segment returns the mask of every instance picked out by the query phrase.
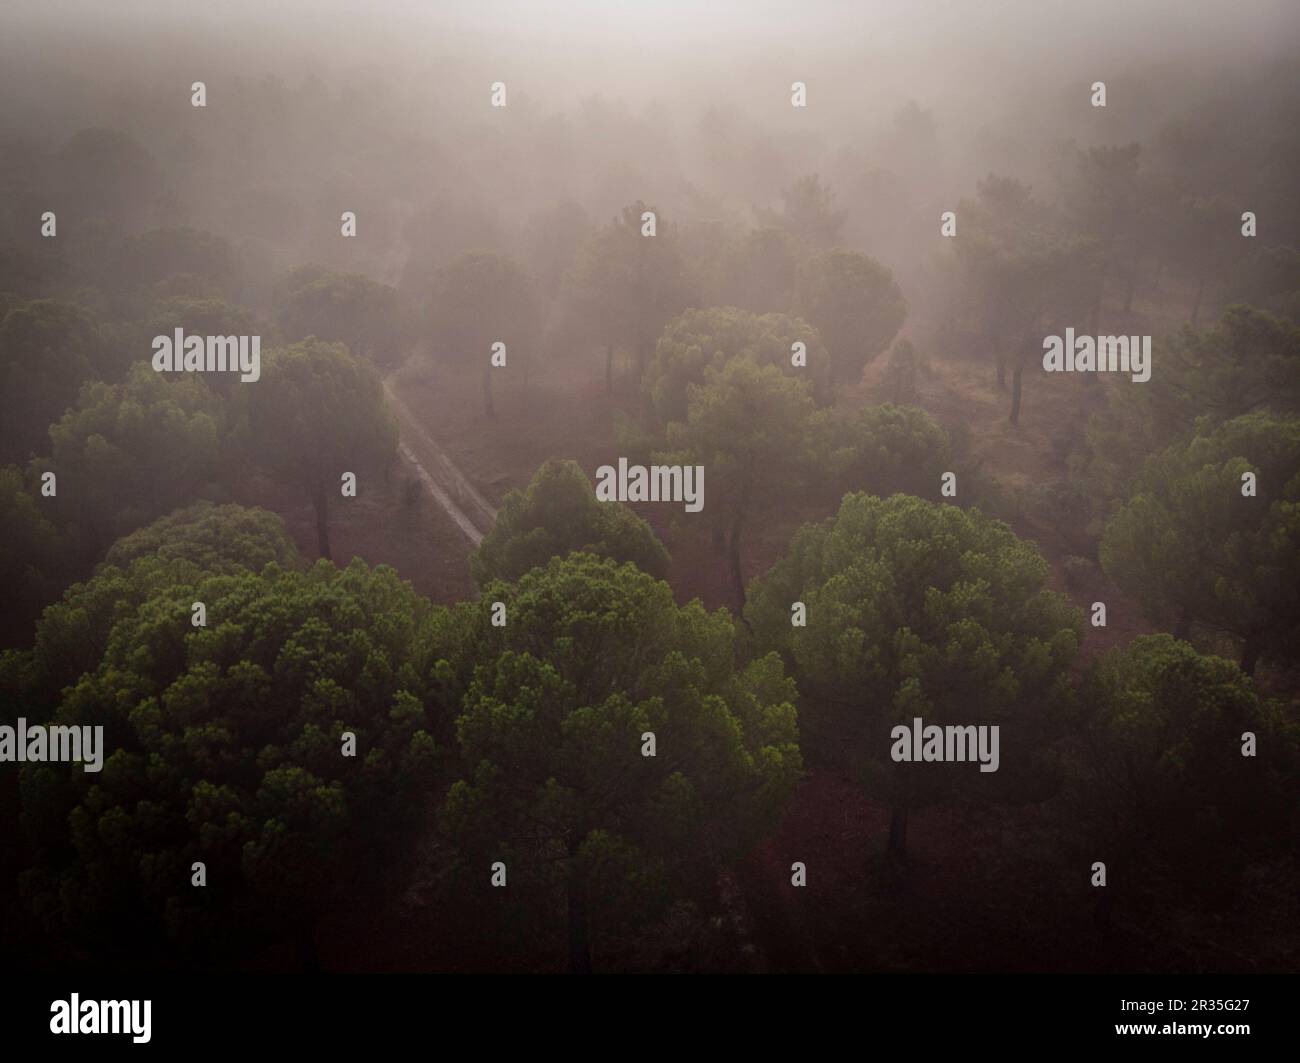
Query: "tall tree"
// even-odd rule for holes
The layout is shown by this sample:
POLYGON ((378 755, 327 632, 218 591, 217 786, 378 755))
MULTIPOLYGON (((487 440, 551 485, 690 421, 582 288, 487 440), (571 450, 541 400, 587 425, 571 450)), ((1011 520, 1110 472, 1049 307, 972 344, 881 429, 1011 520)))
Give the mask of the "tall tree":
POLYGON ((1087 329, 1095 335, 1097 331, 1104 283, 1107 279, 1118 282, 1131 292, 1148 228, 1143 214, 1148 202, 1140 173, 1141 146, 1136 142, 1121 146, 1092 147, 1076 153, 1074 164, 1068 168, 1063 197, 1066 223, 1075 233, 1091 242, 1097 250, 1096 272, 1085 280, 1091 297, 1088 309, 1087 329))
POLYGON ((117 537, 197 496, 221 475, 222 442, 228 419, 219 399, 194 375, 170 380, 140 362, 117 384, 94 382, 84 385, 77 405, 50 427, 51 456, 32 460, 32 474, 55 473, 57 494, 51 501, 51 510, 63 525, 75 530, 85 561, 94 560, 117 537))
POLYGON ((1083 629, 1082 615, 1060 595, 1046 589, 1048 567, 1033 545, 1018 539, 1006 525, 971 511, 899 494, 886 499, 851 493, 831 520, 801 527, 786 556, 752 586, 746 612, 760 648, 778 650, 791 662, 800 693, 803 727, 823 754, 841 758, 866 781, 868 792, 891 805, 890 851, 904 851, 909 811, 957 792, 969 799, 1042 795, 1042 752, 1064 720, 1071 696, 1070 669, 1083 629), (928 726, 1000 725, 1000 768, 983 774, 973 764, 895 762, 891 756, 893 726, 910 727, 917 716, 928 726), (796 602, 806 610, 804 627, 791 622, 796 602))
POLYGON ((88 380, 117 380, 124 372, 128 358, 90 312, 72 303, 55 300, 38 300, 20 303, 0 315, 0 390, 6 398, 5 416, 0 421, 0 460, 24 461, 47 444, 49 426, 75 403, 80 385, 88 380))
POLYGON ((666 325, 641 382, 658 430, 671 421, 685 421, 688 410, 688 386, 703 383, 710 369, 718 370, 735 358, 744 358, 756 364, 776 367, 793 379, 807 381, 815 398, 823 405, 830 402, 830 361, 816 329, 800 318, 774 313, 759 315, 732 307, 714 307, 684 312, 666 325), (795 343, 803 343, 803 364, 794 364, 795 343))
POLYGON ((1281 415, 1300 411, 1300 330, 1293 324, 1246 306, 1232 306, 1213 326, 1197 330, 1186 326, 1173 335, 1156 339, 1152 360, 1160 369, 1142 386, 1111 388, 1106 407, 1091 417, 1086 430, 1086 447, 1075 463, 1093 491, 1107 503, 1123 501, 1147 456, 1194 436, 1199 422, 1213 426, 1245 414, 1265 409, 1281 415))
POLYGON ((667 575, 669 556, 649 525, 623 504, 597 501, 590 480, 575 461, 550 460, 539 468, 525 491, 511 491, 502 503, 495 524, 470 557, 471 571, 480 588, 495 580, 515 580, 534 567, 545 565, 552 557, 582 552, 632 563, 660 580, 667 575))
POLYGON ((248 399, 250 440, 260 460, 283 482, 306 490, 315 511, 319 556, 331 558, 328 522, 329 497, 340 490, 342 474, 383 468, 395 458, 398 435, 397 422, 388 409, 377 372, 354 358, 342 345, 310 340, 264 354, 261 379, 252 387, 248 399))
POLYGON ((837 243, 848 211, 834 207, 836 195, 829 185, 823 184, 819 175, 814 173, 802 176, 782 192, 783 207, 780 212, 760 209, 756 212, 762 225, 782 228, 798 239, 813 247, 827 247, 837 243))
POLYGON ((296 342, 313 335, 322 340, 345 343, 353 354, 382 367, 392 368, 401 357, 403 338, 402 317, 396 290, 361 274, 333 272, 320 267, 304 266, 293 271, 276 287, 277 319, 286 339, 296 342))
POLYGON ((1300 418, 1280 419, 1260 412, 1239 417, 1184 444, 1176 444, 1148 461, 1130 497, 1106 525, 1101 544, 1101 561, 1108 574, 1141 604, 1147 617, 1185 639, 1198 627, 1207 634, 1227 636, 1239 643, 1241 669, 1251 675, 1262 658, 1294 663, 1300 643, 1300 607, 1293 590, 1300 581, 1300 418), (1254 495, 1245 495, 1247 474, 1253 477, 1254 495))
POLYGON ((1031 197, 1030 186, 1014 178, 991 174, 977 184, 976 198, 959 200, 956 213, 960 222, 959 237, 952 245, 958 280, 956 292, 962 304, 957 316, 969 315, 983 353, 995 361, 997 387, 1005 389, 1006 353, 1005 340, 1013 291, 1002 264, 1012 252, 1022 228, 1032 225, 1042 226, 1047 208, 1031 197))
POLYGON ((58 588, 68 565, 68 545, 65 537, 43 509, 38 485, 31 482, 16 465, 0 466, 0 582, 6 589, 7 603, 0 624, 0 648, 28 643, 31 635, 32 624, 58 588))
POLYGON ((589 321, 595 340, 605 347, 606 391, 613 390, 613 361, 615 346, 626 345, 635 355, 637 380, 641 377, 655 343, 666 322, 692 304, 693 290, 673 227, 663 215, 639 200, 623 209, 620 216, 591 235, 580 250, 574 267, 567 279, 568 297, 579 315, 589 321), (643 235, 645 212, 655 213, 655 236, 643 235))
POLYGON ((437 273, 430 309, 432 342, 436 356, 457 364, 480 367, 485 415, 495 417, 492 393, 492 344, 499 342, 506 344, 507 365, 527 359, 540 345, 540 309, 533 280, 513 258, 493 252, 475 251, 463 253, 437 273))
POLYGON ((671 464, 702 465, 709 475, 708 505, 725 520, 729 561, 737 598, 743 604, 745 587, 741 557, 741 539, 747 521, 756 505, 771 502, 797 483, 801 472, 807 468, 806 452, 809 424, 814 408, 809 382, 790 378, 774 365, 759 365, 745 358, 735 358, 716 368, 706 368, 703 383, 687 385, 687 419, 668 425, 667 451, 656 457, 671 464))
POLYGON ((889 269, 862 253, 843 249, 831 249, 815 255, 801 265, 798 272, 796 305, 799 315, 817 328, 830 351, 833 378, 838 382, 855 383, 864 367, 891 343, 906 318, 907 304, 889 269))
POLYGON ((1094 239, 1064 235, 1049 208, 1032 198, 1030 186, 1012 178, 992 175, 978 184, 976 200, 962 200, 957 211, 960 221, 955 247, 967 303, 973 308, 983 343, 995 362, 999 389, 1005 386, 1006 367, 1012 368, 1011 424, 1018 424, 1023 398, 1023 377, 1026 367, 1041 355, 1044 336, 1081 320, 1099 302, 1099 246, 1094 239))
POLYGON ((848 417, 836 416, 838 410, 819 414, 813 426, 812 450, 822 478, 830 485, 837 500, 849 491, 863 491, 884 497, 899 491, 938 501, 942 473, 953 469, 953 454, 948 435, 926 412, 914 407, 903 407, 887 404, 862 408, 848 417))
POLYGON ((719 866, 735 858, 774 824, 801 771, 792 688, 774 655, 737 668, 734 624, 724 611, 708 614, 698 602, 676 606, 670 587, 630 565, 579 553, 530 571, 515 584, 493 583, 480 602, 457 607, 469 617, 471 674, 456 729, 464 775, 447 794, 444 819, 469 874, 482 875, 497 860, 529 896, 557 893, 567 914, 570 968, 578 973, 592 968, 593 927, 612 920, 642 922, 656 914, 651 885, 671 886, 681 895, 711 895, 719 866), (493 627, 489 605, 503 602, 508 622, 493 627), (607 911, 615 896, 628 897, 621 912, 607 911), (643 755, 652 734, 656 755, 643 755))
POLYGON ((1185 197, 1178 202, 1175 222, 1166 233, 1168 259, 1172 268, 1187 278, 1193 286, 1188 324, 1197 327, 1208 287, 1218 278, 1229 274, 1233 265, 1247 253, 1250 241, 1242 240, 1240 214, 1222 198, 1185 197))
MULTIPOLYGON (((1278 705, 1261 696, 1254 683, 1227 659, 1200 655, 1189 645, 1164 634, 1141 636, 1097 661, 1085 676, 1079 701, 1082 714, 1076 737, 1070 742, 1062 809, 1068 817, 1068 834, 1084 859, 1104 859, 1116 878, 1101 894, 1144 899, 1149 907, 1164 909, 1175 895, 1230 898, 1250 858, 1297 848, 1296 784, 1300 765, 1300 732, 1278 705), (1255 741, 1251 756, 1242 756, 1248 731, 1255 741)), ((1108 917, 1111 903, 1101 910, 1108 917)))
MULTIPOLYGON (((284 940, 297 944, 304 964, 315 966, 315 929, 322 915, 354 901, 359 883, 408 844, 435 779, 435 738, 446 712, 424 683, 432 665, 438 613, 391 572, 355 561, 344 571, 323 562, 308 572, 244 571, 152 586, 139 602, 122 602, 107 617, 95 666, 62 690, 49 722, 104 727, 105 761, 101 773, 69 772, 65 764, 27 764, 22 775, 23 814, 36 858, 24 881, 31 904, 51 931, 124 967, 244 965, 266 943, 284 940), (208 626, 191 626, 191 604, 206 605, 208 626), (206 888, 193 887, 194 863, 205 865, 206 888), (348 733, 355 736, 355 757, 346 755, 348 733)), ((123 571, 108 565, 98 579, 119 580, 123 571)))

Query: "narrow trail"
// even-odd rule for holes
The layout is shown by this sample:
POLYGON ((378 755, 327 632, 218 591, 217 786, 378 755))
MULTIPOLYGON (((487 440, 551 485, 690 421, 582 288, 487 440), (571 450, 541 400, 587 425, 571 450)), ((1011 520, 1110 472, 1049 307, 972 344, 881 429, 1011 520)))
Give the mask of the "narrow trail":
POLYGON ((383 386, 386 398, 397 416, 401 435, 398 452, 414 469, 438 503, 476 547, 495 523, 496 511, 450 459, 397 394, 389 379, 384 379, 383 386))

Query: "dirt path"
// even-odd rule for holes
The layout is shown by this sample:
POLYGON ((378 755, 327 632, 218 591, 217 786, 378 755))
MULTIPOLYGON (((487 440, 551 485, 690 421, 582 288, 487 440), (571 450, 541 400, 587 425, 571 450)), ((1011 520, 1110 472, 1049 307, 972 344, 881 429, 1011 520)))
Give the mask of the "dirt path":
POLYGON ((389 379, 382 382, 386 397, 397 416, 401 433, 399 453, 414 469, 439 504, 476 547, 495 522, 496 511, 456 466, 399 397, 389 379))

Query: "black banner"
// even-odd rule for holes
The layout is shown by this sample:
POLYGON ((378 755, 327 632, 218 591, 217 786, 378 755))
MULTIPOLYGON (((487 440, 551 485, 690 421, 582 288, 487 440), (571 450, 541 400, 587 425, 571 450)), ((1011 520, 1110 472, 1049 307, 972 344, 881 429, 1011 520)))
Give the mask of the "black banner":
POLYGON ((388 1053, 416 1043, 496 1056, 504 1049, 579 1051, 635 1045, 650 1052, 680 1053, 715 1044, 728 1051, 752 1044, 769 1052, 821 1052, 845 1039, 859 1051, 898 1049, 1094 1048, 1130 1042, 1138 1052, 1201 1046, 1236 1058, 1264 1047, 1275 1049, 1294 1043, 1296 976, 969 976, 711 977, 633 976, 586 979, 558 976, 173 976, 38 976, 8 988, 0 1005, 6 1047, 38 1050, 69 1045, 84 1051, 254 1051, 267 1047, 388 1053))

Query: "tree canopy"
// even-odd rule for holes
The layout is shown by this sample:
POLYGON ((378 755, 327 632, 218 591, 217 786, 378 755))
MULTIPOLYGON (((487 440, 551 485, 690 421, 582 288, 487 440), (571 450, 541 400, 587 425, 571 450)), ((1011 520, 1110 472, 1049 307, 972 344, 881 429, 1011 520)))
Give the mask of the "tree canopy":
POLYGON ((711 892, 713 868, 741 853, 774 821, 800 774, 793 686, 772 654, 738 669, 733 621, 724 611, 708 614, 698 602, 678 607, 668 586, 631 565, 579 553, 530 571, 515 584, 491 583, 480 602, 456 607, 470 612, 470 678, 456 728, 465 775, 448 792, 444 817, 469 876, 487 876, 493 861, 502 861, 521 895, 554 897, 554 914, 566 910, 571 967, 591 969, 593 932, 620 921, 652 919, 665 909, 667 884, 694 895, 711 892), (502 601, 508 615, 504 626, 491 625, 489 604, 502 601), (655 736, 655 756, 643 756, 648 732, 655 736))
POLYGON ((1208 634, 1227 636, 1240 646, 1241 668, 1252 674, 1259 659, 1294 662, 1300 642, 1300 608, 1293 590, 1300 581, 1300 420, 1255 413, 1239 417, 1184 444, 1176 444, 1148 461, 1128 500, 1106 524, 1100 548, 1101 561, 1108 574, 1141 604, 1148 618, 1184 637, 1199 629, 1208 634), (1255 495, 1244 495, 1246 474, 1254 476, 1255 495))
POLYGON ((799 266, 797 281, 796 307, 800 316, 817 328, 830 353, 833 377, 837 382, 855 383, 865 366, 890 345, 906 318, 907 304, 890 270, 865 254, 835 247, 814 255, 799 266))
MULTIPOLYGON (((23 886, 43 922, 122 966, 183 962, 202 966, 244 962, 259 944, 284 938, 299 944, 310 961, 315 923, 327 906, 353 889, 377 854, 389 853, 419 820, 420 799, 432 786, 436 723, 445 713, 428 689, 438 613, 389 570, 355 562, 343 571, 323 562, 306 572, 286 571, 271 563, 260 575, 245 570, 156 585, 143 598, 122 602, 102 619, 93 666, 63 690, 50 719, 64 725, 103 725, 106 757, 101 773, 68 772, 66 765, 27 764, 22 772, 23 818, 36 858, 23 886), (206 603, 207 627, 191 626, 191 603, 206 603), (206 867, 206 889, 196 890, 191 882, 196 860, 206 867), (356 735, 356 757, 343 756, 345 730, 356 735)), ((93 594, 96 580, 118 581, 122 570, 108 566, 77 594, 93 594)))
POLYGON ((342 345, 309 340, 263 355, 262 377, 248 397, 250 439, 258 461, 283 482, 306 491, 315 509, 319 555, 331 557, 328 522, 329 498, 340 490, 343 474, 380 471, 395 458, 398 435, 397 422, 388 409, 377 372, 353 357, 342 345))
POLYGON ((658 579, 667 576, 669 556, 649 525, 624 504, 597 501, 591 483, 576 461, 552 460, 542 464, 524 491, 509 492, 497 514, 496 523, 470 557, 471 571, 480 588, 495 580, 515 581, 531 568, 545 565, 553 557, 563 557, 574 551, 631 563, 658 579))
POLYGON ((1038 777, 1049 738, 1062 726, 1071 695, 1070 668, 1084 628, 1080 612, 1046 586, 1047 566, 1033 545, 1019 540, 1006 525, 978 513, 899 494, 884 500, 861 493, 846 495, 835 518, 799 529, 786 556, 752 585, 745 613, 760 649, 780 651, 791 664, 802 698, 801 715, 814 743, 863 775, 869 791, 892 806, 890 849, 903 849, 907 812, 958 787, 968 799, 1037 791, 1047 781, 1038 777), (917 718, 934 725, 1002 725, 1001 770, 981 775, 971 765, 892 762, 890 728, 917 718), (795 602, 806 608, 806 624, 793 624, 795 602))
POLYGON ((540 309, 533 279, 514 258, 488 250, 462 253, 437 274, 429 311, 435 355, 454 364, 480 367, 486 415, 495 416, 492 395, 492 344, 499 342, 506 344, 508 364, 518 364, 536 352, 540 327, 540 309))
POLYGON ((686 311, 668 323, 655 348, 654 355, 643 378, 643 387, 659 426, 687 419, 689 385, 704 383, 709 370, 720 370, 732 359, 745 358, 760 366, 775 366, 793 379, 807 381, 814 396, 823 404, 829 402, 830 363, 818 332, 804 320, 780 313, 756 314, 730 306, 686 311), (806 365, 792 365, 792 347, 797 341, 805 345, 806 365))
POLYGON ((404 328, 396 289, 361 274, 333 272, 321 267, 307 266, 293 270, 277 287, 277 320, 288 341, 300 341, 312 335, 324 341, 344 343, 355 357, 371 360, 377 366, 391 367, 400 359, 404 328))
POLYGON ((73 303, 50 299, 21 303, 0 314, 0 385, 10 404, 0 422, 0 460, 26 461, 33 453, 43 452, 48 442, 48 427, 76 402, 80 385, 89 380, 117 380, 127 366, 120 348, 87 310, 73 303))
POLYGON ((1254 683, 1229 660, 1198 654, 1190 645, 1163 634, 1139 637, 1102 657, 1088 672, 1081 691, 1082 727, 1069 755, 1065 802, 1071 835, 1078 848, 1116 868, 1117 887, 1123 894, 1146 893, 1165 898, 1168 876, 1189 877, 1195 893, 1229 895, 1248 858, 1267 852, 1276 855, 1283 840, 1296 838, 1296 780, 1300 765, 1300 733, 1279 705, 1260 694, 1254 683), (1247 731, 1255 738, 1252 756, 1243 756, 1247 731))
POLYGON ((170 380, 141 361, 119 383, 90 382, 82 389, 78 404, 48 429, 52 444, 50 457, 33 459, 32 472, 55 472, 58 492, 51 502, 63 525, 73 527, 85 555, 94 560, 117 537, 196 497, 220 474, 225 416, 223 405, 203 381, 190 374, 170 380))

